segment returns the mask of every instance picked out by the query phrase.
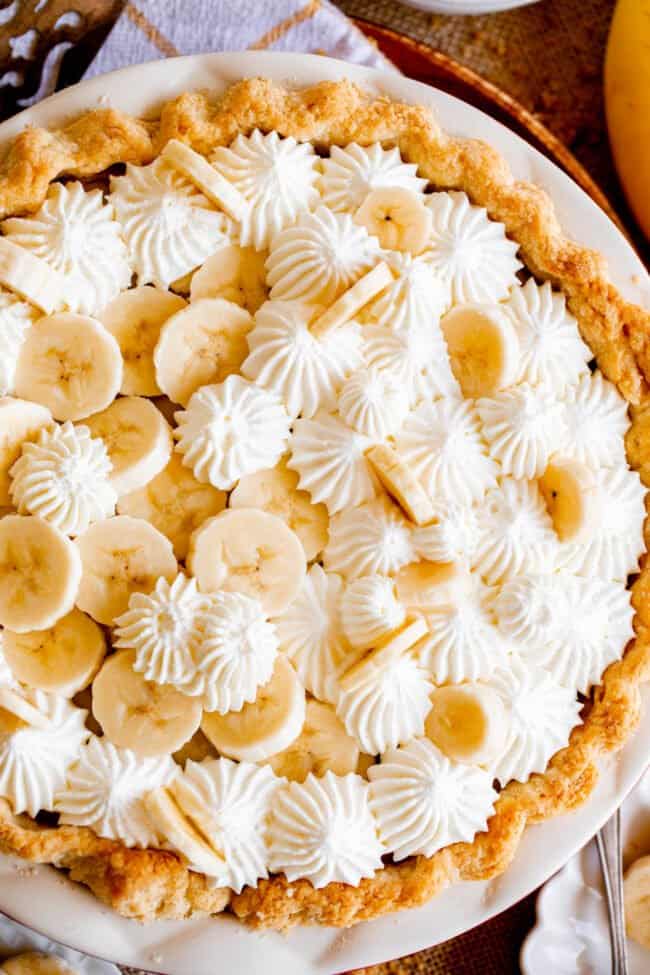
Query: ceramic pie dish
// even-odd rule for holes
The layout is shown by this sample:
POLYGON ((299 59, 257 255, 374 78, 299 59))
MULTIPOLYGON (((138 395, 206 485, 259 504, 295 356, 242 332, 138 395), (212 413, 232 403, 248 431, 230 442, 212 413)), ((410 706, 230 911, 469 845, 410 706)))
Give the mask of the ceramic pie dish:
MULTIPOLYGON (((248 127, 273 128, 317 143, 390 140, 438 187, 467 191, 475 202, 488 205, 496 222, 501 215, 530 269, 563 285, 581 322, 584 337, 598 349, 600 365, 632 403, 645 396, 643 342, 647 321, 643 312, 626 304, 605 282, 599 262, 561 236, 546 203, 532 187, 515 186, 492 151, 482 148, 468 153, 466 145, 444 139, 426 114, 368 98, 379 91, 412 104, 431 103, 428 89, 371 72, 352 73, 365 86, 362 94, 345 85, 300 94, 300 86, 314 80, 341 76, 342 66, 319 59, 292 58, 291 95, 269 83, 251 82, 233 90, 227 110, 210 130, 201 97, 189 97, 164 112, 170 134, 215 142, 219 124, 228 130, 222 141, 232 142, 240 112, 248 127), (433 157, 442 168, 434 174, 426 168, 433 157), (424 159, 417 158, 418 146, 429 146, 424 159), (292 74, 303 64, 306 72, 296 81, 292 74)), ((475 842, 378 870, 376 879, 326 888, 307 882, 263 881, 229 901, 235 914, 256 924, 280 926, 296 922, 348 924, 403 906, 417 906, 453 879, 486 879, 499 873, 514 853, 526 818, 534 822, 572 807, 589 793, 596 777, 593 761, 620 745, 639 714, 637 688, 645 671, 645 648, 641 638, 622 663, 613 665, 596 702, 569 746, 552 763, 553 772, 504 789, 487 833, 479 832, 475 842)), ((116 846, 81 828, 43 829, 7 815, 3 833, 6 849, 40 859, 59 862, 121 912, 149 919, 218 912, 230 898, 198 872, 189 873, 175 855, 116 846)), ((21 140, 14 152, 14 177, 6 182, 7 212, 14 212, 47 191, 47 184, 63 167, 90 175, 126 158, 142 165, 150 160, 152 127, 104 114, 75 127, 73 141, 35 135, 21 140), (69 152, 79 154, 71 164, 69 152)), ((150 75, 158 97, 169 63, 119 72, 114 83, 130 96, 123 101, 109 79, 100 79, 53 99, 29 115, 36 124, 57 127, 110 91, 110 102, 138 114, 156 110, 145 96, 138 103, 128 85, 136 70, 150 75)), ((202 86, 219 91, 238 74, 239 57, 179 59, 169 96, 202 86)), ((423 946, 409 937, 395 949, 350 953, 350 939, 336 948, 336 960, 313 958, 326 935, 301 930, 290 937, 304 965, 313 961, 325 971, 363 963, 423 946)), ((573 188, 539 157, 473 111, 472 122, 495 146, 507 145, 507 155, 521 150, 527 166, 540 167, 541 181, 549 188, 563 218, 571 213, 573 188)), ((618 259, 621 289, 642 300, 643 279, 631 280, 640 268, 605 221, 601 250, 618 259)), ((286 62, 270 57, 250 60, 246 75, 256 73, 279 82, 286 81, 286 62)), ((436 103, 453 133, 459 130, 453 119, 459 103, 436 94, 436 103)), ((638 755, 632 749, 630 765, 623 764, 619 792, 628 787, 637 770, 638 755)), ((160 934, 130 935, 140 965, 143 946, 159 943, 160 934)), ((604 219, 578 194, 581 224, 587 212, 596 225, 604 219)), ((591 804, 590 814, 599 819, 612 796, 591 804)), ((187 922, 194 944, 199 930, 212 939, 202 922, 187 922)), ((481 886, 471 886, 463 913, 472 920, 471 902, 481 886)), ((19 904, 33 880, 13 885, 19 904)), ((235 953, 253 950, 243 938, 232 946, 235 953)), ((498 895, 481 914, 500 909, 498 895)), ((14 120, 5 129, 9 139, 21 122, 14 120)), ((136 961, 129 946, 120 960, 136 961)), ((229 927, 216 922, 227 944, 229 927)), ((587 807, 575 816, 590 822, 587 807)), ((44 890, 50 879, 44 873, 38 881, 44 890)), ((191 400, 190 392, 180 392, 177 399, 191 400)), ((446 938, 455 930, 452 923, 441 936, 446 938)), ((447 199, 467 207, 458 196, 447 199)), ((365 751, 385 751, 370 744, 365 751)), ((163 964, 174 971, 175 960, 163 964)))

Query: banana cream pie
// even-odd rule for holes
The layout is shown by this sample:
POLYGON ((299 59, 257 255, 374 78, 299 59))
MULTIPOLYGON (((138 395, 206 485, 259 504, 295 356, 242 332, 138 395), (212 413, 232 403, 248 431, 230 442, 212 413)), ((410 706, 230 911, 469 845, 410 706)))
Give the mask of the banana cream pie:
POLYGON ((548 198, 536 186, 516 182, 490 146, 447 136, 425 108, 374 98, 346 81, 289 91, 257 78, 236 84, 219 98, 189 93, 167 104, 153 123, 101 108, 54 132, 27 129, 9 146, 0 171, 0 850, 60 867, 123 915, 144 920, 230 912, 250 925, 283 928, 300 923, 344 925, 422 903, 452 881, 495 877, 513 858, 524 827, 574 807, 590 795, 600 756, 621 746, 639 718, 639 684, 650 676, 644 486, 650 475, 648 313, 625 302, 607 280, 602 258, 563 237, 548 198))

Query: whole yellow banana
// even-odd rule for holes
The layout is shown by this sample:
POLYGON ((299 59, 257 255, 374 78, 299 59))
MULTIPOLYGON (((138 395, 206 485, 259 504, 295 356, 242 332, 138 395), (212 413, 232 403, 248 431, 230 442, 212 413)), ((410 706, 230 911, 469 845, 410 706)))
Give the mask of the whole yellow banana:
POLYGON ((607 124, 615 163, 631 208, 646 236, 650 239, 650 0, 619 0, 615 10, 610 32, 605 63, 605 100, 607 124))

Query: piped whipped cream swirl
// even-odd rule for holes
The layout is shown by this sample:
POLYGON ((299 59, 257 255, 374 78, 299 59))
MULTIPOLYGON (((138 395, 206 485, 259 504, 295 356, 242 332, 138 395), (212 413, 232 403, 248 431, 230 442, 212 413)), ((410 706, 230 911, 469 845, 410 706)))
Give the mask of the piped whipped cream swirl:
POLYGON ((383 496, 368 503, 345 509, 331 519, 329 529, 329 540, 323 552, 323 561, 326 568, 350 579, 371 575, 392 575, 405 565, 417 560, 418 556, 414 542, 412 527, 398 508, 383 496))
POLYGON ((331 210, 355 213, 371 190, 386 187, 398 187, 421 193, 426 186, 426 180, 417 176, 417 165, 403 162, 398 147, 385 149, 378 142, 366 147, 351 143, 345 147, 331 146, 329 156, 321 160, 321 172, 318 183, 323 203, 331 210))
POLYGON ((13 392, 16 368, 20 351, 28 330, 37 317, 37 312, 35 308, 11 293, 0 289, 0 396, 5 396, 13 392))

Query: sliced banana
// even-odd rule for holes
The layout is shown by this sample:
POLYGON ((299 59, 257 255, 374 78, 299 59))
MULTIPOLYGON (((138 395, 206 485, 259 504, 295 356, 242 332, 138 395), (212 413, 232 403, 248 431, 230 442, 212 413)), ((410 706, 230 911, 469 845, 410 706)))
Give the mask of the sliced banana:
POLYGON ((259 252, 252 247, 242 247, 234 244, 224 246, 214 254, 197 270, 192 278, 189 297, 192 302, 204 298, 223 298, 246 308, 253 316, 267 298, 269 290, 266 285, 265 261, 267 253, 263 251, 259 252))
POLYGON ((180 807, 168 789, 159 789, 147 793, 143 799, 145 809, 157 829, 182 856, 186 859, 193 869, 209 876, 222 876, 226 867, 224 859, 216 848, 184 811, 180 807))
POLYGON ((424 560, 418 562, 410 563, 398 571, 394 578, 399 601, 412 610, 424 610, 438 606, 455 605, 466 594, 471 583, 471 577, 467 567, 454 562, 446 563, 437 563, 424 560))
POLYGON ((419 254, 427 244, 432 230, 432 212, 426 207, 424 196, 405 187, 380 187, 370 191, 354 216, 355 222, 364 226, 372 236, 377 237, 382 248, 392 250, 407 251, 413 254, 419 254))
POLYGON ((4 960, 0 968, 1 975, 79 975, 78 970, 70 968, 64 961, 57 957, 39 952, 25 952, 12 958, 4 960))
POLYGON ((190 538, 193 532, 208 519, 225 509, 227 496, 225 492, 196 480, 191 470, 183 465, 181 455, 173 452, 167 466, 143 488, 120 497, 117 508, 118 514, 139 518, 150 523, 171 541, 177 560, 184 561, 188 553, 190 538))
MULTIPOLYGON (((92 524, 74 543, 80 556, 83 570, 77 596, 77 607, 101 624, 111 625, 116 618, 126 612, 131 594, 135 592, 150 593, 161 575, 171 582, 177 574, 177 564, 170 541, 146 521, 126 516, 116 517, 92 524)), ((4 523, 0 521, 0 532, 4 523)))
POLYGON ((24 698, 19 692, 7 687, 0 687, 0 734, 10 734, 22 727, 29 726, 43 730, 49 727, 49 719, 24 698))
POLYGON ((364 684, 370 675, 381 671, 399 657, 411 649, 428 631, 428 627, 424 619, 418 617, 407 622, 396 634, 392 635, 388 641, 382 643, 366 652, 345 671, 339 679, 339 686, 342 691, 352 691, 364 684))
POLYGON ((623 889, 626 927, 627 934, 637 943, 650 950, 650 855, 635 860, 625 874, 623 889))
POLYGON ((106 409, 86 419, 84 423, 90 430, 93 437, 101 438, 105 443, 112 466, 110 481, 118 497, 143 488, 166 467, 172 454, 173 438, 171 429, 161 413, 152 402, 141 397, 119 397, 106 409))
POLYGON ((201 386, 222 382, 230 374, 238 371, 249 351, 246 336, 253 326, 252 316, 239 305, 221 298, 200 298, 171 317, 162 328, 154 353, 156 379, 161 391, 174 402, 186 406, 192 394, 201 386))
POLYGON ((1 397, 0 402, 0 505, 11 506, 10 481, 9 471, 20 455, 23 443, 36 441, 39 433, 42 429, 52 426, 54 422, 51 413, 47 408, 36 403, 10 397, 1 397))
POLYGON ((229 506, 234 509, 243 508, 258 508, 281 518, 298 537, 302 543, 307 561, 313 561, 326 545, 328 538, 329 517, 326 506, 322 503, 314 504, 311 500, 309 493, 298 489, 299 475, 294 471, 287 468, 284 457, 275 468, 259 471, 241 478, 229 498, 229 506))
POLYGON ((279 752, 284 751, 300 734, 305 721, 306 711, 305 691, 292 665, 284 654, 279 654, 272 677, 267 683, 259 688, 255 701, 244 705, 240 711, 223 714, 216 712, 204 714, 201 726, 203 732, 221 754, 240 761, 263 762, 279 752))
POLYGON ((298 595, 306 570, 304 550, 298 536, 277 516, 253 508, 227 509, 209 520, 192 534, 187 561, 188 570, 197 578, 199 587, 204 592, 227 591, 244 593, 259 600, 267 616, 276 616, 283 612, 298 595))
POLYGON ((105 308, 99 317, 103 325, 114 337, 118 343, 124 361, 122 383, 119 391, 124 395, 157 396, 160 392, 156 379, 153 355, 163 324, 173 315, 185 307, 186 302, 179 296, 150 285, 145 285, 122 292, 105 308))
POLYGON ((69 313, 59 313, 38 319, 28 331, 21 349, 16 369, 15 388, 17 395, 47 407, 58 421, 81 420, 105 408, 115 399, 122 385, 123 361, 118 343, 99 321, 91 317, 69 313))
POLYGON ((424 489, 413 473, 394 448, 386 444, 379 444, 366 451, 366 456, 381 483, 388 493, 399 505, 411 521, 418 525, 429 524, 435 518, 435 510, 424 489))
POLYGON ((241 221, 248 209, 248 204, 245 198, 236 187, 215 170, 205 158, 180 140, 172 139, 165 144, 160 156, 197 186, 209 200, 228 213, 234 220, 241 221))
POLYGON ((8 515, 0 520, 0 625, 18 633, 47 629, 72 610, 80 586, 82 567, 79 552, 74 543, 55 527, 37 517, 31 516, 8 515))
POLYGON ((513 383, 520 367, 520 353, 519 342, 515 328, 506 311, 498 305, 466 304, 456 306, 441 319, 441 326, 450 357, 451 367, 465 397, 470 398, 489 396, 513 383))
POLYGON ((474 765, 488 765, 499 757, 505 745, 509 726, 509 715, 500 695, 490 687, 475 683, 437 687, 431 695, 431 709, 425 723, 425 733, 441 751, 453 760, 474 765))
POLYGON ((4 655, 15 677, 23 684, 67 697, 71 697, 89 685, 100 667, 106 654, 106 643, 103 631, 96 623, 76 608, 48 629, 19 634, 5 629, 3 633, 3 647, 4 655))
POLYGON ((599 493, 593 472, 583 463, 575 459, 556 456, 551 459, 538 483, 556 532, 561 542, 577 542, 590 537, 598 522, 600 514, 599 493))
POLYGON ((38 307, 47 315, 63 306, 65 281, 62 275, 40 258, 10 241, 4 237, 0 237, 0 283, 38 307))
POLYGON ((389 285, 394 280, 389 267, 385 262, 380 262, 340 296, 329 308, 313 320, 310 324, 310 332, 317 337, 321 338, 327 333, 351 320, 357 313, 361 309, 389 285))
POLYGON ((311 772, 317 776, 323 776, 328 770, 340 776, 357 771, 360 755, 358 744, 348 733, 332 706, 313 699, 307 702, 305 720, 301 733, 286 749, 272 756, 268 761, 276 775, 295 781, 303 782, 311 772))
POLYGON ((108 739, 119 747, 127 748, 141 756, 168 755, 181 748, 199 728, 202 710, 201 699, 189 697, 176 690, 173 686, 147 682, 142 675, 134 671, 135 651, 121 650, 106 659, 93 684, 93 713, 108 739))

